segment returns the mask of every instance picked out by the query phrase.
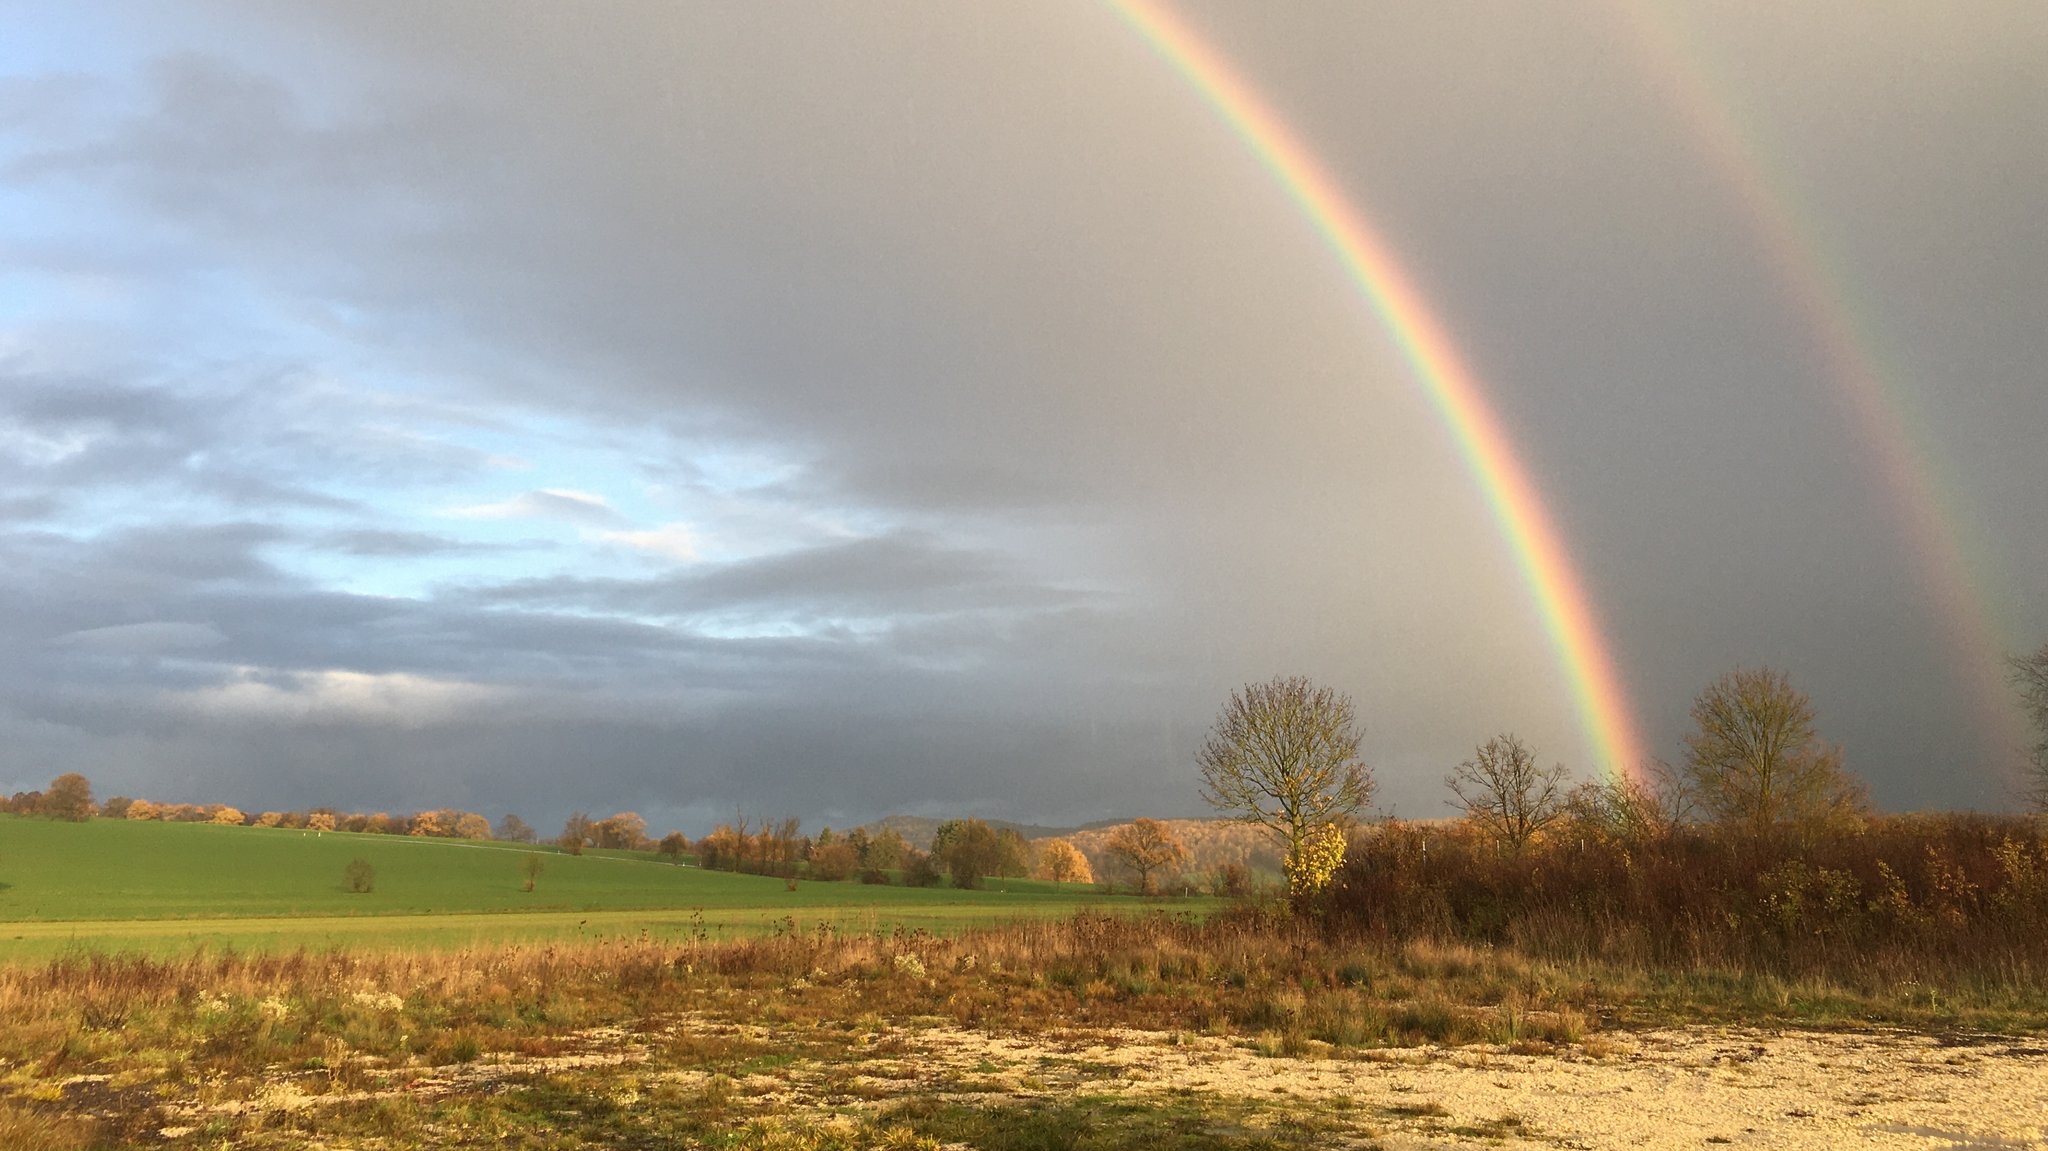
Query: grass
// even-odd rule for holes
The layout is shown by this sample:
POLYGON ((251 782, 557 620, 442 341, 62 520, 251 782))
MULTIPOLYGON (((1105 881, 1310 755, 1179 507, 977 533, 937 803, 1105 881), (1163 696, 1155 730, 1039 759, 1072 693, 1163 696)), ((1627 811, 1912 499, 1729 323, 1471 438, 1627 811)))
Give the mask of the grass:
MULTIPOLYGON (((649 856, 594 852, 579 856, 500 843, 190 824, 96 820, 76 825, 0 814, 0 961, 40 960, 79 947, 173 954, 203 946, 267 950, 340 946, 442 949, 492 943, 570 941, 625 935, 671 940, 827 924, 841 930, 871 931, 901 924, 945 933, 1014 918, 1063 917, 1086 907, 1157 907, 1129 896, 1102 896, 1089 887, 1024 880, 994 881, 983 891, 800 881, 792 892, 782 879, 706 871, 649 856), (359 857, 375 868, 375 888, 366 894, 347 891, 342 871, 359 857), (534 892, 525 892, 522 863, 537 852, 545 863, 534 892)), ((1210 901, 1178 901, 1191 910, 1214 906, 1210 901)))

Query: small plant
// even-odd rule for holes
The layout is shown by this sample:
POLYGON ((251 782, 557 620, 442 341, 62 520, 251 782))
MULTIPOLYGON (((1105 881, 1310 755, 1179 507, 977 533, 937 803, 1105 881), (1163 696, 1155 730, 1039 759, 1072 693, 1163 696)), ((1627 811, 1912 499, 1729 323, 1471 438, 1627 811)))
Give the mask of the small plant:
POLYGON ((534 891, 538 877, 543 873, 544 865, 542 858, 537 854, 528 852, 522 863, 522 873, 524 877, 523 891, 530 893, 534 891))
POLYGON ((347 890, 353 893, 368 893, 374 890, 375 870, 370 862, 359 857, 350 861, 344 869, 344 884, 347 890))

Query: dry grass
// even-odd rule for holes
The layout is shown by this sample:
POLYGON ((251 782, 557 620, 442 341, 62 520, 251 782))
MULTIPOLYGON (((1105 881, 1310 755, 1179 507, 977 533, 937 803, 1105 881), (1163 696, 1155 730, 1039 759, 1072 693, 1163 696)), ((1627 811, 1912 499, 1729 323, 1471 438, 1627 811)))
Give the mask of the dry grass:
MULTIPOLYGON (((687 1102, 709 1116, 722 1093, 744 1093, 802 1063, 850 1104, 922 1091, 1001 1095, 1021 1090, 1014 1078, 968 1073, 938 1084, 890 1079, 892 1028, 919 1022, 1046 1039, 1125 1028, 1232 1039, 1263 1055, 1329 1057, 1400 1047, 1481 1044, 1523 1054, 1582 1047, 1613 1020, 1650 1021, 1701 1013, 1826 1022, 1881 1019, 1920 1025, 2038 1027, 2048 1013, 2034 984, 1987 1003, 1965 986, 1875 996, 1825 983, 1700 969, 1663 971, 1546 960, 1470 941, 1329 935, 1313 922, 1248 910, 1203 921, 1092 916, 938 938, 920 931, 848 935, 822 930, 737 940, 625 941, 432 953, 193 954, 173 959, 79 953, 40 966, 0 969, 0 1146, 79 1147, 190 1128, 192 1139, 249 1138, 252 1120, 224 1110, 289 1088, 291 1098, 337 1101, 301 1123, 376 1132, 399 1147, 427 1138, 416 1100, 422 1083, 482 1084, 509 1060, 562 1073, 652 1058, 697 1077, 661 1088, 710 1094, 687 1102), (677 1032, 660 1022, 685 1015, 712 1025, 677 1032)), ((624 1131, 637 1121, 623 1110, 608 1120, 624 1131)), ((300 1109, 265 1110, 273 1126, 300 1109)), ((926 1116, 921 1131, 954 1122, 926 1116)))

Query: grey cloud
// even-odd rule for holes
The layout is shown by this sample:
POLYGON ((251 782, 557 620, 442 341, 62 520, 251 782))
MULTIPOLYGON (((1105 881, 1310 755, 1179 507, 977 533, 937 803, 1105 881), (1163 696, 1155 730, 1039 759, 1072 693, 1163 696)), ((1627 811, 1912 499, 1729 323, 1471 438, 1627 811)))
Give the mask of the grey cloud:
MULTIPOLYGON (((1410 814, 1441 812, 1441 772, 1498 727, 1586 768, 1554 649, 1452 438, 1315 233, 1186 85, 1109 15, 1092 9, 617 5, 598 17, 543 5, 292 7, 201 5, 218 48, 160 61, 131 109, 82 113, 16 86, 0 103, 35 143, 6 168, 16 191, 80 196, 137 236, 177 236, 174 254, 76 253, 174 297, 192 265, 286 318, 249 336, 318 326, 329 357, 439 396, 288 412, 263 381, 292 380, 297 355, 224 364, 146 321, 120 333, 139 369, 37 381, 16 365, 0 386, 8 418, 100 436, 55 464, 0 463, 5 491, 55 531, 4 536, 7 634, 37 637, 162 620, 214 620, 223 643, 132 667, 39 645, 0 672, 6 710, 100 731, 148 711, 137 701, 256 668, 448 677, 502 686, 550 718, 247 733, 226 719, 150 714, 150 747, 119 743, 135 770, 279 796, 362 761, 375 802, 607 803, 561 780, 649 809, 755 802, 808 810, 925 800, 1017 816, 1131 809, 1191 790, 1186 761, 1217 700, 1243 679, 1307 670, 1360 695, 1389 799, 1410 814), (492 463, 434 432, 514 404, 598 429, 712 428, 804 465, 756 494, 844 519, 868 539, 647 578, 497 577, 487 565, 414 601, 341 595, 287 574, 269 548, 388 558, 478 555, 384 522, 359 490, 446 510, 439 486, 492 463), (163 489, 167 534, 94 539, 65 507, 163 489), (801 637, 727 640, 686 627, 716 613, 800 623, 801 637), (259 539, 213 522, 349 516, 259 539), (264 21, 263 52, 240 41, 244 20, 264 21)), ((1940 630, 1898 549, 1896 527, 1798 306, 1741 199, 1606 14, 1312 5, 1189 9, 1380 230, 1479 379, 1554 512, 1662 752, 1673 750, 1691 692, 1734 663, 1789 664, 1888 805, 1989 802, 1986 740, 1960 717, 1940 630)), ((2042 18, 2016 6, 1937 20, 1816 3, 1737 22, 1700 15, 1696 47, 1775 154, 1844 298, 1857 300, 1976 537, 2004 640, 2031 649, 2048 628, 2018 573, 2038 570, 2040 275, 2048 256, 2039 210, 2042 18)), ((644 527, 572 496, 534 490, 497 511, 605 528, 644 527)), ((687 476, 687 459, 634 465, 687 476)))
POLYGON ((141 623, 114 625, 66 633, 52 641, 57 646, 96 654, 117 655, 149 655, 173 651, 209 648, 225 642, 226 637, 210 624, 175 621, 151 621, 141 623))
POLYGON ((1070 602, 1075 594, 1019 580, 1010 557, 949 545, 923 534, 902 533, 848 541, 642 580, 565 578, 519 582, 485 590, 487 598, 508 602, 597 608, 622 613, 673 616, 744 610, 798 613, 806 617, 892 616, 984 607, 1035 608, 1070 602))
POLYGON ((425 532, 362 528, 335 531, 323 534, 314 541, 319 546, 356 556, 393 558, 412 558, 524 550, 548 550, 557 546, 550 541, 536 540, 513 544, 480 544, 425 532))

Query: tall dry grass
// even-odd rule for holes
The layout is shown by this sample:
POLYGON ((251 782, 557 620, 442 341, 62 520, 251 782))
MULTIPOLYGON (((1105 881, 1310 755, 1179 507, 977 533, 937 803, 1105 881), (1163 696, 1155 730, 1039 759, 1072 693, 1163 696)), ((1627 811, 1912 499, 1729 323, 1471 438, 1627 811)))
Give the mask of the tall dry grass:
POLYGON ((1817 981, 1872 995, 1915 985, 2035 997, 2048 982, 2048 842, 2039 823, 2016 818, 1952 815, 1880 817, 1802 837, 1759 838, 1712 826, 1682 826, 1624 840, 1573 828, 1519 855, 1503 854, 1465 827, 1389 824, 1360 839, 1320 908, 1331 931, 1341 935, 1461 940, 1505 947, 1536 959, 1644 973, 1701 974, 1817 981))

